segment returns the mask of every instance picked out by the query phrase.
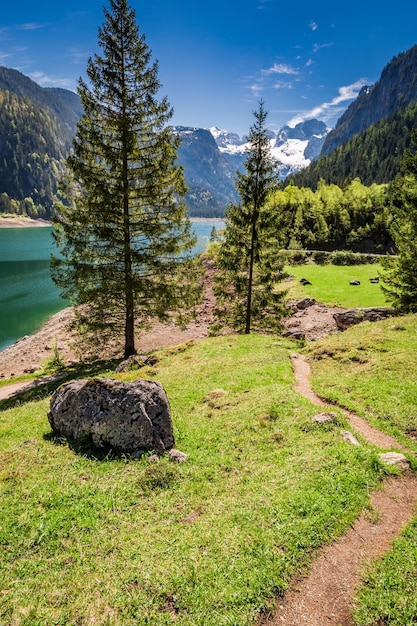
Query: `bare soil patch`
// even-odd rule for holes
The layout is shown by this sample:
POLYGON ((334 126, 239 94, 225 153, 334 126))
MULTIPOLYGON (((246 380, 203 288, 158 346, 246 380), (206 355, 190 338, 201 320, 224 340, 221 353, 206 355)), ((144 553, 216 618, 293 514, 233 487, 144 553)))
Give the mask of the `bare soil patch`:
POLYGON ((38 227, 51 226, 51 222, 46 220, 40 219, 35 220, 30 218, 18 217, 14 218, 2 217, 0 220, 0 228, 26 227, 38 227))
POLYGON ((289 317, 284 320, 284 325, 287 332, 295 336, 299 335, 304 337, 309 340, 314 341, 318 340, 332 334, 339 332, 336 322, 333 314, 346 310, 340 307, 328 307, 322 304, 316 303, 303 310, 297 310, 289 317))

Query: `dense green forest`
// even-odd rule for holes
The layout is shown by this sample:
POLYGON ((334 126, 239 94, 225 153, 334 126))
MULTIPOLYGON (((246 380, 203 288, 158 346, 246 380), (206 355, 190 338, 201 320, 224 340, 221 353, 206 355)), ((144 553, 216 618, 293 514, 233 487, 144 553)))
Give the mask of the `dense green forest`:
POLYGON ((63 156, 59 149, 54 122, 48 112, 37 107, 33 101, 14 95, 9 92, 0 92, 0 133, 8 139, 0 146, 0 175, 3 193, 0 197, 0 211, 25 214, 34 217, 49 217, 56 190, 56 180, 61 168, 63 156))
POLYGON ((81 105, 77 95, 62 89, 44 89, 19 72, 5 68, 0 68, 0 155, 0 213, 11 213, 29 216, 35 218, 50 218, 57 191, 57 182, 63 169, 63 162, 69 152, 77 121, 81 113, 81 105))
POLYGON ((291 183, 301 187, 309 187, 315 191, 321 179, 329 184, 333 183, 343 187, 358 176, 365 185, 380 184, 392 181, 399 172, 400 164, 406 149, 410 148, 412 130, 417 127, 417 103, 413 102, 405 109, 397 110, 395 114, 385 118, 370 126, 364 131, 356 135, 325 157, 321 157, 306 168, 292 176, 283 185, 291 183))
POLYGON ((298 187, 292 184, 282 189, 274 190, 268 201, 268 209, 273 212, 277 231, 284 247, 289 249, 350 250, 358 252, 383 253, 394 250, 389 230, 391 220, 390 201, 387 184, 364 186, 359 179, 355 179, 343 189, 335 184, 329 185, 320 180, 316 191, 306 187, 298 187))

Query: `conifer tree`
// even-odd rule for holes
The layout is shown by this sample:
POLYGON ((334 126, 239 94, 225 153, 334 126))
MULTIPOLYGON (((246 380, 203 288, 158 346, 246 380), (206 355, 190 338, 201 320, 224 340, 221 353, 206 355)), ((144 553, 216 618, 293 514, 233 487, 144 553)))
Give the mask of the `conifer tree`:
POLYGON ((239 204, 229 206, 226 212, 226 221, 223 240, 220 246, 217 261, 218 272, 214 282, 214 290, 217 300, 215 312, 218 322, 213 325, 214 332, 220 327, 229 327, 249 335, 252 328, 273 331, 278 329, 283 312, 282 300, 285 294, 276 288, 277 283, 283 278, 283 261, 279 253, 279 238, 275 228, 273 214, 265 208, 265 202, 276 181, 275 170, 275 162, 271 154, 268 131, 265 125, 267 114, 264 108, 264 104, 261 100, 258 108, 254 113, 255 121, 250 130, 248 138, 248 147, 244 173, 237 172, 236 187, 240 197, 239 204))
POLYGON ((98 41, 102 54, 90 58, 87 67, 88 83, 80 78, 78 91, 85 111, 78 125, 71 156, 67 160, 68 175, 62 191, 66 201, 59 205, 55 219, 55 238, 61 254, 52 259, 53 278, 67 298, 75 305, 78 330, 83 331, 96 342, 124 334, 124 355, 135 354, 135 328, 146 328, 152 318, 167 319, 172 311, 176 312, 176 321, 184 322, 199 297, 199 290, 196 286, 196 266, 190 255, 195 239, 192 235, 183 200, 186 190, 182 169, 175 162, 180 141, 167 124, 173 113, 166 98, 159 99, 158 62, 151 62, 151 52, 137 26, 135 13, 126 0, 110 0, 110 9, 104 9, 105 22, 98 32, 98 41))
MULTIPOLYGON (((393 220, 391 226, 391 231, 398 254, 396 258, 388 257, 384 260, 382 276, 383 282, 382 288, 388 300, 392 302, 393 306, 403 312, 417 312, 417 152, 408 149, 402 163, 404 177, 398 177, 392 184, 390 189, 391 205, 393 220)), ((417 147, 417 131, 413 131, 413 142, 417 147)))

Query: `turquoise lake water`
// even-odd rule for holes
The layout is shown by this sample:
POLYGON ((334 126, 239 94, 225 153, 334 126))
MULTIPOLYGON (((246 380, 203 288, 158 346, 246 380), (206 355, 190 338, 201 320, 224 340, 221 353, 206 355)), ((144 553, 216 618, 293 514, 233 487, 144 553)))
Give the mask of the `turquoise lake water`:
MULTIPOLYGON (((0 228, 0 351, 24 336, 32 334, 38 330, 50 316, 67 306, 66 302, 60 298, 59 291, 50 277, 50 257, 53 247, 50 227, 30 227, 28 228, 0 228)), ((224 222, 211 220, 191 222, 198 238, 196 252, 206 248, 212 228, 221 228, 224 222)))

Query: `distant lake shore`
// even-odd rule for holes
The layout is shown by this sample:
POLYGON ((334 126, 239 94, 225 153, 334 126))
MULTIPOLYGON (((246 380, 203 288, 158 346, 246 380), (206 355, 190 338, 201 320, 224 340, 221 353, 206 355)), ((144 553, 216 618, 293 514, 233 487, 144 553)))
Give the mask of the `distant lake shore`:
POLYGON ((50 227, 52 224, 52 222, 46 220, 40 219, 33 219, 21 216, 15 218, 13 217, 0 217, 0 228, 30 227, 50 227))
MULTIPOLYGON (((52 222, 47 220, 39 219, 34 219, 23 217, 4 217, 4 218, 0 216, 0 228, 34 227, 48 227, 52 226, 52 222)), ((189 216, 190 221, 195 222, 216 222, 223 221, 224 218, 211 218, 197 217, 189 216)))

